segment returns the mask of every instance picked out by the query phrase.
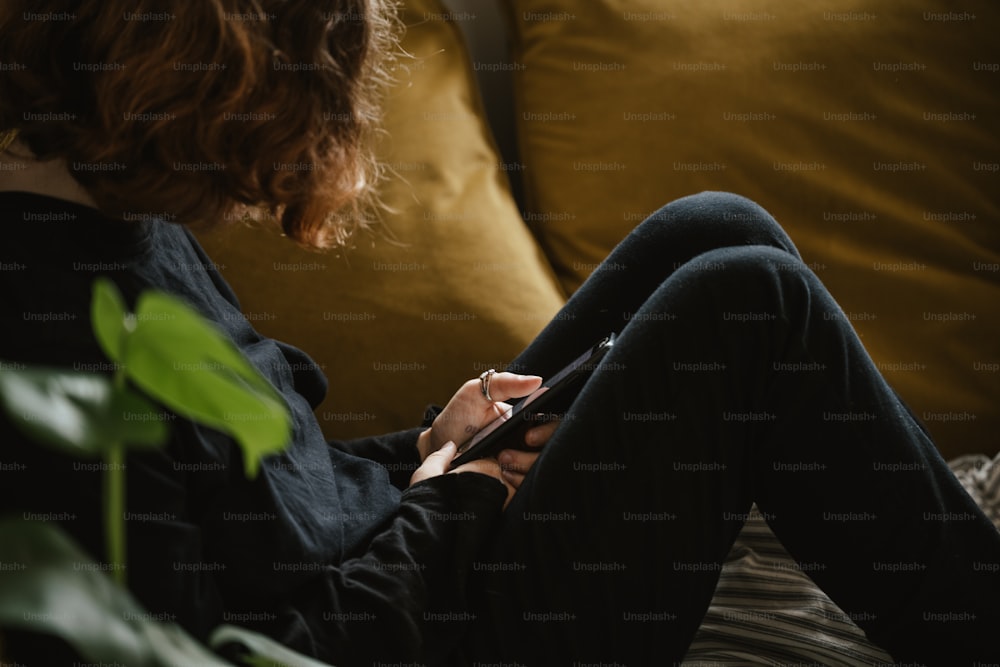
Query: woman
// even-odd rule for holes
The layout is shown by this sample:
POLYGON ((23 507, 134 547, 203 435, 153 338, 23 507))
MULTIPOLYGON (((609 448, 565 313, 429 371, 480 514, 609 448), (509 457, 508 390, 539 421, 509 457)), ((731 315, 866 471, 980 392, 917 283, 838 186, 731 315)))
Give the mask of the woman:
MULTIPOLYGON (((877 372, 835 303, 771 217, 754 204, 732 195, 704 194, 668 205, 634 231, 512 366, 516 371, 468 381, 424 427, 359 441, 326 443, 312 414, 326 385, 299 350, 258 335, 241 316, 233 295, 183 225, 216 221, 245 206, 269 209, 291 239, 320 248, 341 238, 376 171, 363 148, 376 117, 373 99, 393 28, 381 0, 267 1, 217 0, 185 4, 183 14, 136 9, 135 3, 104 2, 69 11, 59 3, 8 3, 0 12, 0 62, 13 64, 1 71, 0 127, 18 130, 0 168, 0 214, 5 222, 3 293, 3 357, 16 362, 98 368, 103 361, 88 322, 90 285, 97 275, 110 275, 131 303, 144 288, 165 289, 187 300, 223 330, 282 393, 293 414, 296 435, 288 452, 270 460, 256 481, 245 480, 234 443, 218 433, 175 418, 166 451, 129 458, 129 586, 152 613, 177 620, 200 638, 226 620, 255 627, 302 651, 339 665, 468 662, 663 664, 681 658, 712 596, 720 564, 754 501, 784 544, 840 606, 897 659, 956 666, 997 656, 987 633, 997 626, 998 577, 973 566, 1000 559, 1000 537, 951 475, 926 434, 877 372), (457 446, 519 396, 613 330, 619 341, 561 421, 534 428, 526 438, 535 451, 510 450, 447 472, 457 446), (272 164, 309 163, 310 169, 281 171, 272 164), (881 462, 906 472, 885 475, 881 462)), ((60 513, 64 527, 99 557, 98 477, 32 445, 2 421, 2 460, 20 464, 0 488, 2 510, 60 513)))

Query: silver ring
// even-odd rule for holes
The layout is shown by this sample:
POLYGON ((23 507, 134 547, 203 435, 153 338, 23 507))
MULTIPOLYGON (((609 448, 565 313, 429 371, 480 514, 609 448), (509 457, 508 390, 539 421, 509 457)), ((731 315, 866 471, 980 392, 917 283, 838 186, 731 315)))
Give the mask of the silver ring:
POLYGON ((479 375, 481 393, 486 400, 492 403, 495 402, 492 398, 489 391, 490 384, 492 377, 497 371, 494 369, 490 369, 479 375))

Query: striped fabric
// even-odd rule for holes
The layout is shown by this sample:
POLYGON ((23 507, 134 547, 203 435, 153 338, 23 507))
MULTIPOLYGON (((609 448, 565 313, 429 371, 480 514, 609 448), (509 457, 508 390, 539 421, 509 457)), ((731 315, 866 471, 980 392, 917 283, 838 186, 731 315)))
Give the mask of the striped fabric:
MULTIPOLYGON (((742 665, 848 666, 892 665, 892 657, 868 641, 864 633, 808 576, 788 554, 755 508, 725 562, 712 603, 683 663, 683 667, 713 667, 742 665)), ((950 462, 953 472, 1000 531, 1000 455, 993 459, 983 456, 967 456, 950 462)))

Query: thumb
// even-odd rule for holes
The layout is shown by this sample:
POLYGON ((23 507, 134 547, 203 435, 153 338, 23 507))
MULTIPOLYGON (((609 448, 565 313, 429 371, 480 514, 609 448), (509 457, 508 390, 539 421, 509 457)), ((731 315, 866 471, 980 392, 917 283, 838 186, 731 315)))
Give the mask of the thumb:
POLYGON ((428 455, 421 465, 414 472, 411 477, 410 482, 410 486, 424 480, 445 474, 451 462, 455 455, 457 448, 453 441, 449 441, 438 450, 428 455))
POLYGON ((457 447, 454 441, 449 441, 436 451, 432 453, 426 458, 421 467, 426 467, 431 476, 443 475, 447 470, 457 451, 457 447))

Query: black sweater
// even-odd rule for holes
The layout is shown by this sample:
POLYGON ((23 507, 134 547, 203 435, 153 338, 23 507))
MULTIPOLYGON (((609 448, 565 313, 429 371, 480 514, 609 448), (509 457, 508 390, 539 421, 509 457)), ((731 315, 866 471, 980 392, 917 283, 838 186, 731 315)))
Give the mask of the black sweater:
MULTIPOLYGON (((295 434, 287 452, 266 460, 256 480, 245 480, 240 451, 230 438, 170 414, 171 439, 162 452, 128 455, 128 586, 153 615, 175 620, 201 639, 222 622, 253 627, 298 650, 341 665, 371 664, 375 661, 437 661, 461 634, 451 623, 446 631, 427 619, 459 617, 467 605, 464 576, 499 515, 505 494, 502 484, 480 474, 443 475, 406 488, 410 474, 420 464, 415 445, 419 429, 347 442, 326 442, 312 412, 326 392, 326 380, 303 351, 259 335, 241 313, 235 297, 191 235, 182 227, 159 220, 112 221, 87 207, 28 193, 0 193, 0 372, 25 363, 107 373, 111 368, 92 335, 89 313, 92 283, 98 275, 110 276, 132 308, 141 291, 159 288, 185 300, 229 336, 283 396, 292 412, 295 434)), ((99 464, 67 458, 33 442, 0 415, 0 511, 56 520, 98 560, 103 556, 99 464)))

